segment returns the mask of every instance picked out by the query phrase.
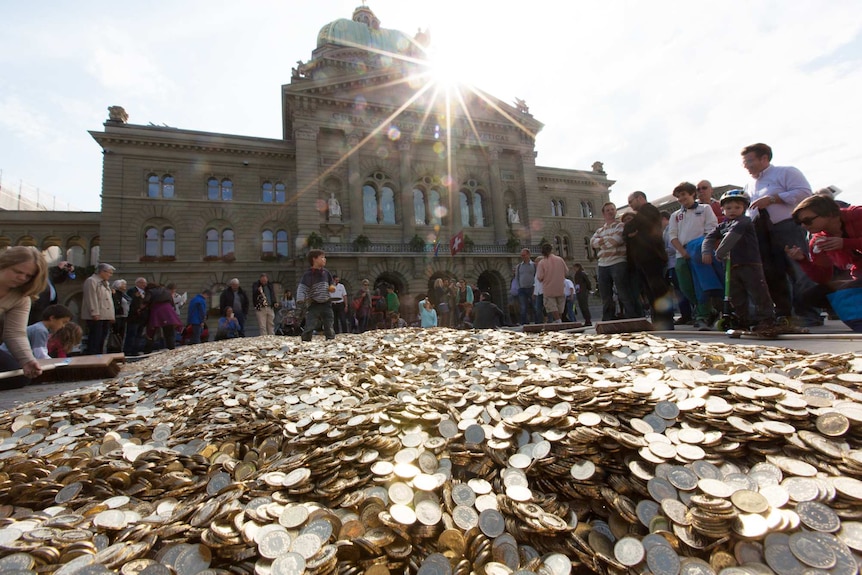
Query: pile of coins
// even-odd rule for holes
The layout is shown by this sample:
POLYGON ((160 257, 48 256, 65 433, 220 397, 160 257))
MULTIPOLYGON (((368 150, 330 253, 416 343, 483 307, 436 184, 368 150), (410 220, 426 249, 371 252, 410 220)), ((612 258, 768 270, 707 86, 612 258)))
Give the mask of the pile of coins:
POLYGON ((188 347, 128 366, 118 379, 0 413, 0 572, 75 574, 356 574, 485 575, 649 572, 658 575, 857 573, 862 553, 862 355, 814 355, 775 348, 683 343, 643 334, 604 336, 404 329, 306 343, 277 337, 234 340, 188 347))

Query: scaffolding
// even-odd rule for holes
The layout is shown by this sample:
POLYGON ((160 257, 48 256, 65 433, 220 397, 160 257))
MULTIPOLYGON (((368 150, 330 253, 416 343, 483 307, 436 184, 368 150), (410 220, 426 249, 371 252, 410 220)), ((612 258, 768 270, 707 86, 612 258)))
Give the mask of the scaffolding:
POLYGON ((21 180, 15 185, 6 182, 10 178, 4 178, 3 171, 0 169, 0 211, 82 211, 82 210, 58 198, 52 194, 45 192, 34 186, 25 183, 21 180))

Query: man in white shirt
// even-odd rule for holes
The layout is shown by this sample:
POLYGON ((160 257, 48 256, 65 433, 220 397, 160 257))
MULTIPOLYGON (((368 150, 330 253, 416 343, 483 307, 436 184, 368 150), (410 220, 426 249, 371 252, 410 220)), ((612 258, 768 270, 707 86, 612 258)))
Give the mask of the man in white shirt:
POLYGON ((334 328, 336 333, 349 333, 347 317, 347 294, 345 286, 340 281, 339 276, 334 274, 333 277, 335 290, 330 293, 330 302, 332 306, 334 317, 334 328))
POLYGON ((575 284, 568 276, 564 280, 565 310, 563 320, 569 322, 575 321, 575 316, 574 305, 576 294, 575 284))
POLYGON ((676 252, 675 269, 680 288, 688 299, 694 306, 695 317, 694 328, 708 331, 715 308, 709 296, 718 297, 721 292, 719 283, 717 293, 711 294, 715 286, 701 281, 701 277, 697 272, 699 265, 709 266, 712 262, 712 253, 701 253, 702 239, 718 225, 713 210, 707 205, 699 204, 696 199, 696 188, 693 183, 683 182, 672 191, 682 207, 672 214, 668 228, 668 237, 676 252))
POLYGON ((748 216, 754 221, 768 289, 775 305, 775 316, 789 319, 793 310, 796 316, 795 320, 800 326, 822 325, 822 318, 809 306, 794 297, 812 285, 811 281, 798 265, 786 256, 784 247, 799 247, 807 257, 807 244, 804 231, 792 218, 793 209, 805 198, 812 195, 811 186, 798 168, 771 165, 772 151, 768 144, 758 143, 745 147, 742 151, 743 165, 752 178, 743 189, 751 200, 748 216))

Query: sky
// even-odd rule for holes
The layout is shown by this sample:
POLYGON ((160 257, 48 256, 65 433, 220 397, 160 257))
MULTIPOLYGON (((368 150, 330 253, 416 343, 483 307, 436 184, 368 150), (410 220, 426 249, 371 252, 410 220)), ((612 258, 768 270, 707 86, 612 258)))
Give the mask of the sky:
MULTIPOLYGON (((666 196, 679 182, 709 179, 714 186, 745 183, 749 176, 741 166, 740 148, 762 141, 773 147, 775 165, 792 165, 802 170, 815 190, 832 184, 844 191, 838 198, 862 205, 862 3, 857 0, 687 0, 597 0, 516 2, 512 0, 366 0, 384 27, 412 34, 428 29, 437 52, 459 78, 506 102, 524 99, 534 117, 545 125, 536 140, 538 166, 589 170, 599 160, 612 181, 611 200, 623 204, 629 192, 641 189, 651 198, 666 196)), ((329 21, 350 17, 362 0, 153 0, 125 3, 91 0, 36 2, 0 0, 0 20, 4 39, 0 57, 0 186, 57 197, 57 203, 88 211, 100 211, 102 151, 87 131, 101 131, 110 105, 124 106, 131 124, 166 124, 177 128, 281 139, 281 92, 298 60, 309 61, 320 28, 329 21)))

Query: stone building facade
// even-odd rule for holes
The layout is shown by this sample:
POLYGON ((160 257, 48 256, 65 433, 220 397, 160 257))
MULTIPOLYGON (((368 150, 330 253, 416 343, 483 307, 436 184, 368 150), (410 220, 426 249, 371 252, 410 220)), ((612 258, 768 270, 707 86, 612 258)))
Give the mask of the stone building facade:
MULTIPOLYGON (((329 269, 338 272, 351 294, 363 279, 393 284, 410 310, 415 296, 426 293, 437 276, 461 277, 489 292, 497 303, 505 303, 515 262, 522 245, 535 250, 545 239, 570 263, 577 261, 594 271, 594 257, 587 240, 601 223, 600 209, 612 184, 598 161, 588 171, 537 166, 535 137, 542 128, 522 100, 510 105, 476 89, 460 88, 460 95, 447 97, 442 88, 428 81, 422 51, 429 38, 421 33, 412 38, 400 32, 384 29, 369 8, 361 5, 350 18, 324 25, 310 59, 293 69, 290 83, 282 87, 283 139, 270 139, 131 124, 124 109, 113 106, 102 130, 90 133, 103 149, 102 214, 77 214, 81 225, 74 229, 51 222, 24 229, 2 226, 0 243, 17 244, 25 235, 34 246, 70 248, 73 241, 88 248, 76 264, 90 265, 98 259, 114 264, 127 281, 141 275, 195 294, 206 286, 217 292, 234 276, 247 288, 264 272, 281 288, 292 290, 307 264, 304 256, 311 246, 326 249, 329 269), (463 231, 466 249, 451 256, 449 241, 463 231)), ((62 294, 76 308, 77 292, 62 294)))

